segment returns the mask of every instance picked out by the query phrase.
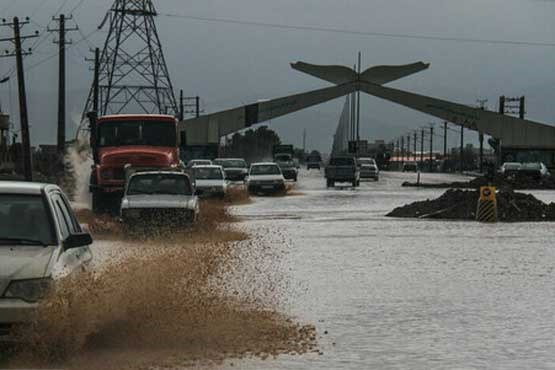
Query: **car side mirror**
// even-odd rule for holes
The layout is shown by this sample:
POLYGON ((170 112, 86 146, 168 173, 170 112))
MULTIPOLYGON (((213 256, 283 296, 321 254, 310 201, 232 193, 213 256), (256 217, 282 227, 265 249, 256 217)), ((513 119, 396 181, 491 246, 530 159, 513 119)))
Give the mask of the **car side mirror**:
POLYGON ((66 250, 78 248, 87 246, 92 244, 93 242, 92 236, 88 233, 76 233, 78 234, 73 234, 71 235, 64 241, 63 246, 66 250))

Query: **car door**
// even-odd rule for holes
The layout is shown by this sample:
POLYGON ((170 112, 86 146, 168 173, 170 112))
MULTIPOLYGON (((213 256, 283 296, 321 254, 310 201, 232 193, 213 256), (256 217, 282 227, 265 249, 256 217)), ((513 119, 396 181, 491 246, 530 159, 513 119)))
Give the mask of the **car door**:
MULTIPOLYGON (((52 191, 51 196, 52 204, 54 208, 54 212, 59 226, 62 240, 66 240, 70 235, 83 232, 76 218, 64 195, 58 191, 52 191)), ((88 245, 84 247, 76 248, 63 251, 60 256, 54 269, 56 273, 66 276, 85 268, 92 261, 92 254, 88 245)))

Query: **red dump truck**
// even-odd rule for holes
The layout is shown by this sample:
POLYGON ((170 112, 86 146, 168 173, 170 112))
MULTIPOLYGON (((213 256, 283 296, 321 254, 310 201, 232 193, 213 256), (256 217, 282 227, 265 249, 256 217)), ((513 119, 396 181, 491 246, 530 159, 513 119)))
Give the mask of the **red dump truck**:
POLYGON ((125 168, 129 166, 136 168, 179 168, 181 164, 179 153, 179 146, 178 123, 175 117, 167 115, 122 115, 111 115, 98 117, 93 113, 88 114, 90 125, 90 144, 92 149, 94 162, 92 169, 89 186, 92 197, 92 207, 94 212, 101 212, 118 206, 124 190, 126 179, 125 168))

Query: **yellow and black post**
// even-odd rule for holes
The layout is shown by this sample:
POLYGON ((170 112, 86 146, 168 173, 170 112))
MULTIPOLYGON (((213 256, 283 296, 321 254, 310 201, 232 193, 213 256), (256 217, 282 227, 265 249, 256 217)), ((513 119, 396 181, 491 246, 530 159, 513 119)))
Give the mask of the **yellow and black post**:
POLYGON ((490 223, 494 223, 498 221, 497 203, 496 194, 496 188, 491 186, 485 186, 480 188, 480 197, 478 201, 478 205, 476 215, 476 220, 479 222, 490 223))

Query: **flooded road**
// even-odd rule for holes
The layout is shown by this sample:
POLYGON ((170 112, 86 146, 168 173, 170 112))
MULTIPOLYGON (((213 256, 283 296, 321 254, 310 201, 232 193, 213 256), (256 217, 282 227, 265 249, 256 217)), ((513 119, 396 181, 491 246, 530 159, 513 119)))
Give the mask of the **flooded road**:
MULTIPOLYGON (((289 281, 287 305, 282 309, 300 321, 316 324, 322 355, 281 356, 274 360, 241 360, 241 368, 299 369, 555 369, 555 292, 553 288, 555 261, 552 224, 534 223, 486 225, 470 222, 454 222, 388 219, 383 216, 397 206, 439 196, 443 190, 406 189, 399 185, 404 181, 414 181, 415 174, 383 173, 379 183, 363 183, 360 189, 326 189, 321 173, 303 171, 298 189, 299 195, 282 198, 259 198, 252 204, 233 210, 246 221, 242 225, 250 232, 264 231, 264 237, 286 251, 281 266, 289 281)), ((424 182, 461 180, 458 176, 424 175, 424 182)), ((538 196, 544 200, 553 200, 554 192, 543 192, 538 196)))

